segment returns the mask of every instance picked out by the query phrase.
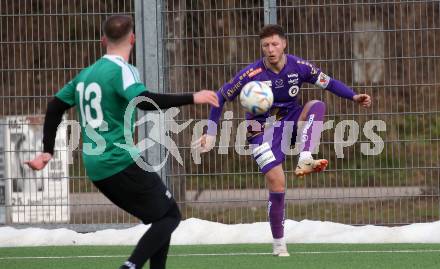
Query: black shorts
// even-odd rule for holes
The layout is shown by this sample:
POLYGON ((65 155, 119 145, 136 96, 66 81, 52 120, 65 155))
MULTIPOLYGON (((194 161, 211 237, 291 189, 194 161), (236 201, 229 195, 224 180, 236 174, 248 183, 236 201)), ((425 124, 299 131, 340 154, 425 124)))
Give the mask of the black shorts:
POLYGON ((177 206, 175 201, 168 189, 157 174, 142 170, 136 163, 134 163, 122 171, 105 179, 93 182, 96 187, 111 201, 116 205, 127 212, 140 219, 145 225, 156 221, 160 219, 172 208, 177 206))

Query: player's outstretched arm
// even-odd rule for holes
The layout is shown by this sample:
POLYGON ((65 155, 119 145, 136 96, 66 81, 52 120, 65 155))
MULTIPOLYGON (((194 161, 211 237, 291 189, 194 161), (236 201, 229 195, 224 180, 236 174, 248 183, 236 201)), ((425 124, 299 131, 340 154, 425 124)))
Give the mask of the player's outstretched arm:
POLYGON ((56 97, 48 103, 45 119, 43 131, 43 143, 44 147, 43 149, 43 153, 38 154, 33 160, 23 162, 28 165, 31 169, 36 170, 42 170, 51 159, 54 152, 54 148, 57 129, 62 120, 62 117, 65 111, 72 106, 68 104, 56 97))
POLYGON ((353 96, 353 101, 354 101, 359 104, 366 108, 369 108, 371 105, 372 101, 370 96, 366 94, 357 94, 353 96))
POLYGON ((192 148, 199 151, 203 153, 210 151, 214 147, 216 139, 217 127, 220 118, 222 113, 223 107, 226 101, 221 92, 220 89, 216 94, 218 102, 218 106, 212 106, 208 120, 208 127, 205 134, 204 134, 198 139, 191 144, 192 148))
MULTIPOLYGON (((344 98, 350 100, 354 100, 353 98, 356 94, 352 89, 342 82, 336 79, 332 78, 331 79, 329 77, 325 75, 325 78, 330 81, 327 86, 323 85, 322 83, 317 85, 325 88, 325 89, 342 98, 344 98)), ((318 81, 320 81, 319 78, 318 81)))
MULTIPOLYGON (((365 94, 358 94, 356 93, 350 88, 346 85, 340 81, 332 78, 326 87, 327 90, 340 97, 352 100, 366 108, 370 107, 371 105, 371 98, 369 95, 365 94)), ((328 78, 325 74, 325 79, 329 79, 328 78)), ((317 84, 319 85, 318 81, 317 84)))
POLYGON ((215 107, 219 107, 219 101, 216 93, 212 91, 208 90, 202 90, 193 94, 195 95, 193 95, 194 104, 208 104, 215 107))
POLYGON ((157 107, 153 104, 149 102, 142 102, 137 105, 138 108, 144 110, 157 110, 158 106, 161 109, 165 109, 173 107, 177 107, 190 104, 208 104, 217 107, 219 106, 217 96, 215 92, 208 90, 202 90, 193 94, 168 94, 154 93, 146 91, 142 92, 139 96, 147 97, 153 101, 157 106, 157 107))

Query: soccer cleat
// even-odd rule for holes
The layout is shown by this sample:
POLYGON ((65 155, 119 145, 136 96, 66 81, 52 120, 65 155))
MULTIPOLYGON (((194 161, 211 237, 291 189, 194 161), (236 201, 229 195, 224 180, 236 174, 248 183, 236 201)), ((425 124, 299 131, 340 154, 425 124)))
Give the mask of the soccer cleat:
POLYGON ((128 261, 127 261, 118 269, 136 269, 136 265, 128 261))
POLYGON ((285 242, 274 242, 273 245, 273 256, 284 257, 289 257, 290 255, 287 250, 287 247, 285 242))
POLYGON ((311 158, 307 158, 309 159, 303 159, 298 161, 298 163, 297 167, 295 171, 295 175, 301 177, 311 173, 318 172, 325 170, 329 162, 325 159, 321 159, 315 160, 311 158))

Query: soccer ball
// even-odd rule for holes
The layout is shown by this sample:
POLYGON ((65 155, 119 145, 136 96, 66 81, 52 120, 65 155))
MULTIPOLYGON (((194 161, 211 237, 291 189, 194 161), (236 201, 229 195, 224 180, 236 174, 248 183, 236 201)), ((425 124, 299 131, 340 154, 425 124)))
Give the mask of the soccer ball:
POLYGON ((240 102, 246 111, 256 115, 263 114, 269 110, 273 103, 273 93, 270 87, 266 84, 262 82, 258 81, 251 81, 245 85, 241 91, 240 96, 240 102))

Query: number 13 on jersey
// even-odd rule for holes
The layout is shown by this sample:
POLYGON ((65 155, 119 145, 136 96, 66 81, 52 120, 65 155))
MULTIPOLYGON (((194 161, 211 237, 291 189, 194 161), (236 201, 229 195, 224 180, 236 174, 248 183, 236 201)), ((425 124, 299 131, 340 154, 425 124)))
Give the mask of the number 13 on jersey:
POLYGON ((80 110, 82 121, 82 126, 85 128, 88 123, 93 129, 100 127, 103 121, 103 114, 101 106, 102 93, 101 88, 98 84, 94 82, 90 84, 84 89, 84 81, 77 84, 76 90, 79 92, 79 100, 80 110), (92 93, 95 95, 92 97, 92 93), (94 113, 95 117, 92 117, 94 113))

